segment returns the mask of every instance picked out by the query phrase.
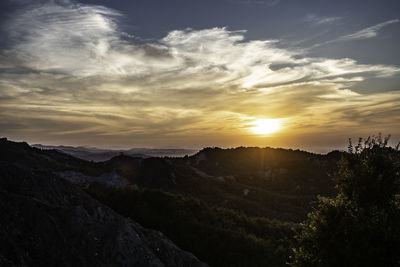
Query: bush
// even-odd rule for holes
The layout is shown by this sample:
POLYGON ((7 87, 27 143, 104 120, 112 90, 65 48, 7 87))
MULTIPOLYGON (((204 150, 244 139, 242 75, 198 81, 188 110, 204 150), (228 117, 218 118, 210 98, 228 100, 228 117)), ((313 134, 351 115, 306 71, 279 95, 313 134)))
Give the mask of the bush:
POLYGON ((400 266, 400 211, 399 198, 400 176, 400 153, 397 147, 387 147, 389 137, 382 139, 381 134, 379 136, 360 140, 355 148, 349 143, 349 153, 345 154, 339 165, 338 179, 336 178, 338 194, 335 198, 319 198, 318 205, 315 210, 308 215, 308 220, 302 224, 302 231, 296 236, 297 242, 297 247, 293 249, 290 265, 295 266, 400 266))

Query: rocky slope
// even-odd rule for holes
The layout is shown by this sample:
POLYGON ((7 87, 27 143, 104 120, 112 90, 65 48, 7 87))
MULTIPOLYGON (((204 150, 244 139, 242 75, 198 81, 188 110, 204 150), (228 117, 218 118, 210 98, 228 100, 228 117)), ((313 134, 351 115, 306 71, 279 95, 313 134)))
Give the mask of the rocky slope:
MULTIPOLYGON (((2 139, 0 145, 1 152, 0 167, 0 266, 207 266, 191 254, 180 249, 160 232, 145 229, 130 219, 125 218, 93 199, 79 188, 52 172, 12 162, 14 157, 7 158, 4 154, 11 142, 2 139)), ((26 144, 17 144, 12 145, 25 147, 26 144)))

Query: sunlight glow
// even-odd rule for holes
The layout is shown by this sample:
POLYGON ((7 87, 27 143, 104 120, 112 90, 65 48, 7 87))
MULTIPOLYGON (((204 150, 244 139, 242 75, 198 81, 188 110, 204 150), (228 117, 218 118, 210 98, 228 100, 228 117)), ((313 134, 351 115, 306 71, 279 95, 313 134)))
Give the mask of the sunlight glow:
POLYGON ((274 133, 280 130, 282 126, 281 121, 283 120, 279 119, 256 119, 256 120, 252 122, 253 127, 250 127, 250 129, 254 134, 265 135, 269 134, 274 133))

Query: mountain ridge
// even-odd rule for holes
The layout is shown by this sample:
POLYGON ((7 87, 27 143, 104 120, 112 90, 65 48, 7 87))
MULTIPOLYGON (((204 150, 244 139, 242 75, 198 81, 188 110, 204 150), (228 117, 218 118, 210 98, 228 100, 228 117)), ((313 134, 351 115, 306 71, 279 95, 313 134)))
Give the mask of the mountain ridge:
POLYGON ((49 176, 67 180, 96 200, 122 216, 131 218, 145 227, 161 231, 177 245, 212 266, 281 266, 285 264, 294 233, 311 209, 310 202, 317 200, 317 195, 329 196, 337 194, 330 173, 334 172, 343 152, 334 151, 325 155, 316 154, 303 151, 271 148, 241 147, 229 149, 213 148, 206 148, 191 156, 177 157, 156 157, 142 158, 119 154, 109 160, 101 162, 87 161, 56 150, 47 150, 31 147, 25 143, 17 143, 0 139, 0 162, 8 162, 34 172, 45 172, 49 176))
POLYGON ((146 229, 130 219, 125 218, 91 197, 79 188, 50 171, 23 165, 19 162, 11 162, 4 157, 5 147, 10 146, 17 150, 28 150, 32 153, 37 152, 25 143, 18 144, 2 139, 0 143, 2 155, 0 162, 1 177, 0 182, 0 207, 2 215, 0 221, 0 265, 5 266, 158 266, 207 266, 191 254, 180 249, 160 232, 146 229))
POLYGON ((148 158, 151 157, 161 157, 168 156, 179 157, 187 155, 192 155, 198 151, 194 149, 178 148, 141 148, 119 149, 105 149, 93 147, 80 146, 76 147, 72 146, 68 146, 58 145, 60 146, 48 145, 34 144, 30 146, 41 149, 48 150, 57 150, 65 153, 85 160, 98 162, 110 160, 112 158, 121 154, 128 155, 132 157, 148 158))

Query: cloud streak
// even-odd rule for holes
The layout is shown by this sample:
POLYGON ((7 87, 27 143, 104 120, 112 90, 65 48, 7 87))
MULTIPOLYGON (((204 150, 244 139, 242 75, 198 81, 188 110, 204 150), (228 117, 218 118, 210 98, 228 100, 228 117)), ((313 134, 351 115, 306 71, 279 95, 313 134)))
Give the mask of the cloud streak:
POLYGON ((342 36, 332 40, 327 41, 322 43, 316 44, 311 47, 311 49, 325 45, 333 43, 349 41, 367 39, 373 38, 377 36, 378 36, 380 30, 388 25, 400 22, 400 20, 398 19, 394 19, 363 29, 358 31, 354 33, 342 36))
POLYGON ((337 22, 341 20, 342 18, 338 16, 319 16, 315 14, 309 13, 302 19, 305 21, 315 25, 329 25, 337 22))
POLYGON ((380 23, 371 27, 366 28, 356 32, 339 38, 338 40, 344 40, 342 41, 349 40, 356 40, 372 38, 377 36, 379 31, 384 27, 389 25, 392 24, 400 22, 400 20, 398 19, 395 19, 380 23))
MULTIPOLYGON (((2 50, 0 60, 0 112, 2 134, 8 136, 28 136, 37 142, 65 140, 73 144, 98 145, 106 139, 117 146, 132 145, 157 145, 175 144, 179 142, 190 146, 219 145, 238 145, 242 142, 253 142, 246 127, 256 118, 281 118, 285 120, 288 133, 294 134, 312 130, 335 129, 339 124, 354 131, 363 121, 360 115, 370 112, 370 121, 379 126, 389 127, 387 120, 379 124, 374 118, 374 110, 379 111, 379 118, 386 112, 392 116, 398 112, 392 102, 399 98, 399 92, 364 95, 352 91, 352 86, 373 77, 392 77, 399 74, 400 70, 397 66, 360 64, 350 58, 334 59, 308 57, 301 51, 280 48, 278 40, 245 40, 245 31, 233 31, 226 28, 215 28, 199 30, 188 29, 171 31, 163 38, 149 42, 141 41, 122 32, 118 26, 122 14, 114 10, 99 6, 77 4, 69 1, 57 2, 53 1, 31 6, 21 11, 6 26, 11 48, 2 50), (312 120, 314 127, 308 127, 312 120)), ((377 31, 390 23, 368 30, 377 31)))

